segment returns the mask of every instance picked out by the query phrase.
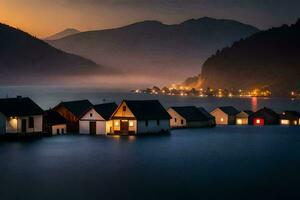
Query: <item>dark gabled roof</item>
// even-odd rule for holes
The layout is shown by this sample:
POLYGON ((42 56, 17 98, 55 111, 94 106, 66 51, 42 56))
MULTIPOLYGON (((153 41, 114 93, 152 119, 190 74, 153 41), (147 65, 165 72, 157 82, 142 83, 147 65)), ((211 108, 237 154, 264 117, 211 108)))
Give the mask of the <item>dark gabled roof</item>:
POLYGON ((93 104, 88 100, 80 100, 78 101, 72 101, 66 102, 62 102, 57 106, 62 106, 64 107, 72 113, 77 117, 80 118, 85 112, 91 108, 92 108, 93 104))
POLYGON ((206 110, 202 107, 198 107, 198 109, 202 114, 206 116, 207 119, 213 119, 216 117, 213 116, 206 110))
POLYGON ((241 111, 239 111, 235 108, 232 106, 223 106, 225 107, 220 107, 218 108, 222 110, 222 111, 228 115, 235 115, 239 113, 241 111))
POLYGON ((286 119, 295 118, 297 119, 300 118, 300 113, 296 111, 285 111, 281 114, 280 115, 281 120, 282 119, 286 119))
POLYGON ((249 116, 252 117, 262 117, 271 116, 275 118, 278 118, 279 116, 279 114, 278 114, 274 111, 268 108, 265 107, 261 109, 249 116))
POLYGON ((249 115, 253 114, 254 112, 250 110, 244 110, 243 112, 247 113, 249 115))
POLYGON ((52 126, 53 125, 64 124, 68 123, 66 122, 68 121, 57 112, 53 110, 49 110, 45 111, 44 115, 44 119, 47 124, 48 125, 52 126))
POLYGON ((106 103, 104 104, 100 104, 96 105, 93 107, 99 115, 103 117, 105 120, 109 120, 111 116, 118 107, 116 103, 106 103))
POLYGON ((1 113, 8 117, 13 116, 20 116, 37 115, 41 115, 43 114, 43 110, 34 102, 29 98, 28 97, 22 98, 23 97, 18 97, 16 98, 12 98, 0 99, 0 113, 1 113))
POLYGON ((170 107, 174 110, 181 116, 187 120, 188 121, 202 121, 211 119, 209 118, 208 118, 198 109, 194 106, 186 106, 182 107, 170 107))
POLYGON ((124 101, 137 120, 164 120, 171 119, 171 117, 165 109, 158 100, 139 100, 135 101, 131 100, 124 100, 124 101))

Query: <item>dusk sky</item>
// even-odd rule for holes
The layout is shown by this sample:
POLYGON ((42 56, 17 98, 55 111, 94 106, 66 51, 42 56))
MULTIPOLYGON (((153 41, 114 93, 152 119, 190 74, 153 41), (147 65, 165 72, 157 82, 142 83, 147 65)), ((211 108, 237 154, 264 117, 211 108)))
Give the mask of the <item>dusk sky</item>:
POLYGON ((190 18, 199 18, 205 16, 220 18, 234 19, 246 23, 257 26, 258 28, 265 29, 274 26, 279 26, 284 23, 294 23, 299 16, 300 4, 300 0, 1 0, 0 7, 0 21, 19 28, 39 37, 44 37, 67 28, 76 28, 82 31, 89 30, 111 28, 125 25, 142 20, 158 20, 164 23, 179 23, 190 18))

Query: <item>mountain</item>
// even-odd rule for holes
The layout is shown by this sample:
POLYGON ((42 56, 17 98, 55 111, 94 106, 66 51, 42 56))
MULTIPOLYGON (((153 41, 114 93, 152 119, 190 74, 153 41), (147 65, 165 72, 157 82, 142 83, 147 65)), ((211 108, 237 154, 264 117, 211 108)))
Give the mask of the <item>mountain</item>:
POLYGON ((193 74, 206 59, 218 49, 230 45, 235 41, 253 34, 259 31, 257 28, 231 20, 223 20, 204 17, 206 18, 192 19, 179 24, 167 25, 157 21, 147 21, 135 23, 124 27, 112 29, 104 30, 83 32, 54 41, 47 41, 53 46, 62 50, 80 55, 90 59, 96 62, 100 62, 106 66, 113 66, 124 73, 133 74, 146 74, 152 78, 164 77, 164 80, 173 81, 182 79, 182 77, 193 74))
POLYGON ((79 33, 80 33, 80 31, 76 29, 70 28, 66 29, 65 30, 50 36, 44 39, 47 40, 55 40, 59 39, 72 35, 79 33))
POLYGON ((202 70, 203 87, 209 86, 215 88, 237 88, 249 89, 259 87, 269 87, 274 94, 279 95, 287 95, 291 90, 300 89, 300 19, 298 22, 290 26, 286 25, 257 33, 245 39, 235 43, 229 48, 225 48, 209 58, 204 64, 202 70))
POLYGON ((102 68, 93 62, 82 57, 67 53, 66 53, 51 46, 45 42, 34 37, 22 31, 4 24, 0 24, 0 84, 23 83, 31 83, 38 80, 43 81, 47 79, 79 75, 84 75, 100 73, 102 68))

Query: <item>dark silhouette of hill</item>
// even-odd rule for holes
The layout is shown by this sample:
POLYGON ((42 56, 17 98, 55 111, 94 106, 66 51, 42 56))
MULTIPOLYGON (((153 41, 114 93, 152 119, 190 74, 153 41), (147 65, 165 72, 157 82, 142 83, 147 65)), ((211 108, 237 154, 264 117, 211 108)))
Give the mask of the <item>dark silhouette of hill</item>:
POLYGON ((177 80, 198 70, 205 60, 218 49, 232 44, 235 41, 253 34, 259 31, 257 28, 231 20, 222 20, 205 17, 204 18, 188 20, 180 24, 170 25, 163 24, 157 21, 147 21, 135 23, 124 27, 112 29, 104 30, 83 32, 54 41, 47 41, 53 46, 62 50, 80 55, 107 66, 113 66, 124 73, 137 74, 146 74, 158 76, 166 76, 170 81, 177 78, 177 80))
POLYGON ((236 42, 229 48, 224 48, 223 50, 219 51, 205 62, 202 69, 202 79, 205 87, 209 86, 215 88, 237 88, 249 89, 259 87, 268 87, 272 90, 274 94, 281 95, 287 95, 291 90, 300 89, 300 19, 298 22, 290 26, 284 25, 278 28, 273 28, 266 31, 262 31, 251 36, 246 39, 236 42))
POLYGON ((51 46, 45 42, 34 37, 22 31, 4 24, 0 24, 0 83, 3 84, 30 82, 34 82, 36 80, 44 80, 53 77, 92 74, 99 73, 102 68, 90 60, 72 54, 66 53, 51 46))
POLYGON ((67 28, 69 29, 66 29, 62 31, 52 35, 44 39, 47 40, 55 40, 60 39, 64 37, 65 37, 79 33, 80 33, 80 31, 76 29, 71 28, 67 28))

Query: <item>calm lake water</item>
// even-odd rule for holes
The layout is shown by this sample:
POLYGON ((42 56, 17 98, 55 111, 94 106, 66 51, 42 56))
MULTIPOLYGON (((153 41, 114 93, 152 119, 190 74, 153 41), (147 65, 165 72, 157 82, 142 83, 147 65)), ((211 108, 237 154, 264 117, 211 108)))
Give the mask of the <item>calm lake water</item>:
POLYGON ((144 99, 159 99, 165 107, 172 106, 179 106, 190 105, 201 106, 205 108, 209 111, 213 110, 215 107, 232 105, 241 110, 250 109, 255 111, 265 106, 272 108, 277 112, 281 112, 285 110, 296 110, 300 111, 300 99, 293 100, 286 98, 210 98, 171 96, 140 94, 134 94, 127 91, 117 90, 109 90, 90 88, 72 88, 50 87, 0 87, 0 98, 13 97, 19 95, 32 97, 31 98, 35 101, 43 108, 46 109, 53 107, 62 101, 88 99, 95 104, 103 103, 103 100, 109 102, 113 101, 118 103, 123 99, 129 99, 133 100, 144 99))
POLYGON ((209 129, 175 130, 170 136, 148 137, 102 137, 80 136, 60 136, 20 142, 0 142, 0 200, 23 199, 37 200, 70 199, 192 199, 299 199, 300 161, 300 127, 247 127, 228 126, 209 129))

